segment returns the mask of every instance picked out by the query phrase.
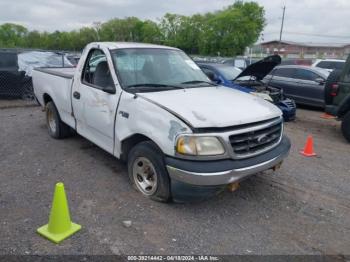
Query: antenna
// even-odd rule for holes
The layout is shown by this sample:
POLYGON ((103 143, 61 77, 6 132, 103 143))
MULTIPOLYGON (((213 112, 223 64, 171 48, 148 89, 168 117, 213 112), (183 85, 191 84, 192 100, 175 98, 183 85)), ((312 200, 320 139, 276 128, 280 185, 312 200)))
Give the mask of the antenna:
POLYGON ((285 12, 286 6, 283 6, 283 12, 281 24, 280 34, 279 41, 279 50, 280 48, 282 37, 283 28, 284 22, 285 12))

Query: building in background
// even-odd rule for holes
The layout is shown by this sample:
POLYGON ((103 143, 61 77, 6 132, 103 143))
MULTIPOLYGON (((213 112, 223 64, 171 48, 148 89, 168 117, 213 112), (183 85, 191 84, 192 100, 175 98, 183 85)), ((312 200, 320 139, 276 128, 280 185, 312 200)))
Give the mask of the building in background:
POLYGON ((264 56, 278 53, 282 56, 288 58, 308 58, 312 59, 323 58, 346 58, 350 53, 350 43, 346 44, 332 43, 308 43, 288 41, 282 41, 275 40, 271 41, 263 42, 253 47, 253 53, 257 56, 264 56))

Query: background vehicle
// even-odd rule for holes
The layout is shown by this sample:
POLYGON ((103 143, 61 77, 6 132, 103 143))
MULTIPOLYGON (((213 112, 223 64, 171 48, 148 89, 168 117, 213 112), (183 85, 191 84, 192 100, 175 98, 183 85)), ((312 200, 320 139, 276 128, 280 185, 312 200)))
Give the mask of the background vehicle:
POLYGON ((271 86, 276 88, 283 89, 285 96, 295 100, 296 103, 320 107, 324 108, 324 96, 325 82, 329 74, 327 70, 315 67, 299 66, 289 65, 291 66, 279 66, 274 69, 270 74, 265 77, 264 82, 271 86))
POLYGON ((315 61, 316 62, 312 64, 312 67, 316 67, 325 69, 331 72, 332 70, 336 69, 340 70, 344 67, 345 63, 345 60, 333 59, 319 59, 315 61))
POLYGON ((239 91, 213 84, 193 61, 179 49, 154 45, 134 43, 107 43, 99 42, 90 44, 85 48, 76 70, 72 68, 42 68, 34 70, 33 77, 35 95, 46 111, 47 127, 51 136, 55 138, 63 138, 75 131, 118 158, 127 161, 128 171, 131 182, 140 193, 155 200, 168 201, 171 197, 178 199, 182 197, 190 198, 194 195, 207 196, 223 190, 227 184, 237 182, 249 176, 279 166, 290 150, 290 140, 283 135, 283 123, 280 110, 270 103, 239 91))
POLYGON ((25 75, 25 71, 19 69, 18 62, 18 56, 17 52, 11 51, 0 51, 0 98, 32 98, 33 94, 31 78, 25 75))
POLYGON ((298 65, 311 66, 312 64, 312 59, 308 59, 304 58, 303 59, 299 58, 283 58, 280 65, 298 65))
POLYGON ((350 55, 346 61, 345 65, 342 70, 335 71, 334 74, 331 74, 328 86, 329 86, 326 90, 325 98, 327 103, 325 109, 326 113, 330 114, 337 117, 342 123, 341 128, 344 136, 350 143, 350 55))
MULTIPOLYGON (((197 62, 197 64, 208 77, 209 79, 218 84, 224 85, 225 86, 234 87, 233 79, 234 79, 243 71, 237 67, 232 66, 227 64, 206 62, 197 62)), ((238 86, 237 86, 239 90, 249 93, 250 89, 238 86)))
POLYGON ((225 64, 233 66, 238 68, 242 70, 244 70, 246 68, 250 65, 258 61, 259 61, 259 59, 251 58, 253 59, 242 57, 235 57, 237 58, 228 59, 223 62, 225 64))
POLYGON ((336 69, 331 72, 326 80, 325 87, 325 102, 326 106, 329 105, 331 105, 333 101, 333 99, 337 94, 338 87, 338 83, 342 70, 336 69))
POLYGON ((71 54, 70 53, 65 55, 68 60, 74 67, 77 66, 78 63, 81 55, 79 54, 73 54, 75 53, 71 54))
POLYGON ((40 67, 74 67, 66 57, 64 53, 47 51, 25 51, 18 54, 18 61, 19 69, 25 72, 27 76, 32 76, 33 69, 40 67))
POLYGON ((276 62, 270 61, 270 59, 275 59, 272 57, 262 60, 249 66, 243 72, 239 69, 227 64, 203 63, 198 63, 199 66, 211 80, 219 84, 239 90, 244 92, 253 94, 258 96, 273 103, 281 109, 283 113, 284 120, 289 121, 295 119, 296 111, 296 107, 294 101, 284 98, 283 94, 281 90, 269 87, 260 81, 264 76, 268 70, 272 70, 273 67, 277 65, 280 60, 279 57, 276 57, 276 62))

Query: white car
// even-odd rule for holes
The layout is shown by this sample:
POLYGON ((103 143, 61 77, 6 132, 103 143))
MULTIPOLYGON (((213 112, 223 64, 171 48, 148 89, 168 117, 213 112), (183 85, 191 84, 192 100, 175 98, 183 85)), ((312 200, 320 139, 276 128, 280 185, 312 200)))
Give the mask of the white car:
POLYGON ((325 69, 330 72, 334 70, 335 69, 341 69, 343 68, 345 64, 345 60, 333 59, 317 59, 312 65, 312 67, 317 67, 325 69))
POLYGON ((163 201, 209 195, 252 175, 265 170, 278 168, 290 151, 290 141, 283 133, 283 121, 281 111, 274 105, 258 97, 212 83, 194 62, 182 51, 175 48, 148 44, 97 42, 90 44, 85 48, 76 68, 37 68, 33 73, 34 92, 42 107, 46 109, 47 128, 52 138, 63 138, 71 134, 73 130, 116 157, 126 161, 131 182, 142 194, 155 200, 163 201))

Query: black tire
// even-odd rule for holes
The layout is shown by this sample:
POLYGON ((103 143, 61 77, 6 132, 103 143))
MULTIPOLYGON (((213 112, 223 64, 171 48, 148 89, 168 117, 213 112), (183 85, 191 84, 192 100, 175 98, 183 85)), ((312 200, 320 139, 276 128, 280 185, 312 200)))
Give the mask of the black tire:
POLYGON ((346 113, 342 120, 341 127, 342 133, 345 138, 349 143, 350 141, 350 111, 346 113))
POLYGON ((324 96, 326 105, 331 105, 333 100, 333 96, 330 95, 330 94, 332 90, 332 85, 337 83, 339 80, 342 70, 336 69, 331 72, 326 80, 325 87, 324 96))
POLYGON ((130 151, 128 155, 128 159, 127 163, 128 169, 128 174, 131 182, 135 189, 140 192, 145 196, 153 200, 161 202, 167 202, 171 199, 170 186, 170 180, 164 162, 163 154, 159 148, 151 141, 144 141, 146 142, 141 142, 133 147, 130 151), (138 165, 137 161, 140 161, 140 159, 147 159, 154 167, 155 175, 152 171, 152 176, 156 175, 157 183, 153 193, 149 194, 144 193, 140 188, 140 184, 135 180, 137 179, 134 175, 133 169, 134 165, 138 165))
POLYGON ((48 130, 50 136, 56 139, 60 139, 65 138, 72 135, 72 131, 70 127, 64 123, 62 122, 56 107, 54 103, 51 101, 46 104, 46 122, 48 130), (52 122, 50 124, 50 121, 54 121, 52 122))

